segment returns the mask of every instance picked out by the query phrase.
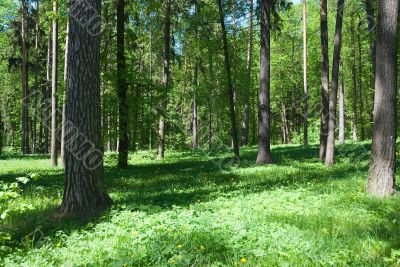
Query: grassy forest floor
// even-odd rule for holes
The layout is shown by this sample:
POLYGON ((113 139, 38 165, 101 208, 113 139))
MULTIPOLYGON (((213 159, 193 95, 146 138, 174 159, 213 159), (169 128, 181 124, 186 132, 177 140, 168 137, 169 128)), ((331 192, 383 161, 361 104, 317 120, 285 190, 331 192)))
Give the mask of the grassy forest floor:
POLYGON ((114 208, 96 220, 87 222, 71 219, 59 222, 50 217, 61 201, 63 185, 63 169, 49 167, 49 158, 42 156, 25 157, 7 154, 0 160, 0 180, 9 185, 18 177, 30 175, 33 179, 22 187, 21 196, 0 203, 0 211, 10 210, 0 222, 0 265, 51 266, 80 266, 309 266, 322 265, 393 266, 400 265, 400 197, 396 196, 383 200, 370 197, 364 193, 369 160, 370 143, 340 145, 336 166, 328 168, 318 160, 318 147, 286 146, 273 146, 275 165, 260 167, 255 165, 256 147, 243 148, 241 166, 219 168, 217 162, 230 154, 208 155, 202 152, 169 152, 165 162, 156 162, 154 153, 140 152, 130 155, 130 166, 126 171, 114 168, 117 158, 117 154, 106 154, 105 176, 109 192, 114 201, 114 208))

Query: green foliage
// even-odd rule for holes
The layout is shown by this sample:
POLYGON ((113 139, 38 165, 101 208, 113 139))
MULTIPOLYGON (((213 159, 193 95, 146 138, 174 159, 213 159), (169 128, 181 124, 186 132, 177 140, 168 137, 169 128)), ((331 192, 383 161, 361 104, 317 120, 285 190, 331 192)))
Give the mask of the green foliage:
POLYGON ((25 173, 41 173, 39 181, 30 182, 11 207, 12 211, 25 204, 31 204, 33 209, 18 213, 11 212, 9 219, 0 223, 1 239, 6 248, 3 253, 1 264, 8 266, 59 266, 63 265, 86 266, 91 265, 114 266, 244 266, 314 266, 364 266, 397 265, 399 260, 400 208, 399 196, 383 200, 369 197, 364 191, 365 181, 368 165, 368 157, 359 157, 370 150, 370 143, 350 144, 339 147, 337 164, 329 169, 317 160, 318 147, 286 146, 275 146, 272 150, 276 165, 263 167, 254 165, 257 150, 253 147, 244 149, 240 166, 220 168, 216 165, 231 153, 210 155, 205 152, 169 152, 165 162, 156 162, 154 152, 141 151, 130 155, 130 168, 123 170, 113 168, 118 155, 111 153, 106 153, 106 184, 115 204, 112 210, 98 219, 86 222, 73 218, 61 221, 51 218, 61 200, 63 184, 62 169, 49 168, 47 157, 29 157, 13 156, 3 160, 0 169, 0 178, 8 184, 25 173))

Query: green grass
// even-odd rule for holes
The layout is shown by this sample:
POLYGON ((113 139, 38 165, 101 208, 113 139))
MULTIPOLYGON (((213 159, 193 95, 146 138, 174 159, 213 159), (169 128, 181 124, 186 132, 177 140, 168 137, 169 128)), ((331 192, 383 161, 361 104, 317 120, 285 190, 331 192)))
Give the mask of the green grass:
POLYGON ((115 169, 116 154, 106 154, 106 182, 115 206, 100 218, 87 222, 71 219, 60 222, 51 219, 51 215, 60 203, 62 194, 63 172, 62 168, 51 169, 47 157, 21 157, 13 155, 3 156, 0 161, 0 180, 9 183, 29 173, 38 173, 42 178, 28 185, 18 200, 0 205, 9 205, 10 216, 1 222, 0 231, 9 238, 0 239, 0 265, 13 266, 116 266, 332 266, 396 266, 400 266, 400 198, 396 196, 384 200, 370 197, 364 193, 365 182, 369 159, 370 144, 349 144, 339 148, 340 154, 335 167, 327 168, 317 159, 318 147, 312 146, 306 149, 300 146, 277 146, 273 148, 274 165, 263 167, 255 166, 256 148, 242 149, 242 161, 240 166, 227 166, 221 169, 216 164, 230 154, 208 156, 205 152, 169 152, 165 162, 156 162, 154 153, 142 152, 130 155, 130 168, 122 171, 115 169), (20 209, 25 205, 31 205, 26 209, 20 209))

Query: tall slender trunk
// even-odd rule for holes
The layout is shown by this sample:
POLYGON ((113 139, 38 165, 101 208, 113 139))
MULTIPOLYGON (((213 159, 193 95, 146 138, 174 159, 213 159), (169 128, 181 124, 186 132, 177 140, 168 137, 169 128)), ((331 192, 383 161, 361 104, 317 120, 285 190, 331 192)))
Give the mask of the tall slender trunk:
POLYGON ((198 137, 198 108, 197 104, 198 86, 198 59, 194 59, 196 60, 194 70, 194 80, 193 84, 194 88, 193 97, 193 132, 192 149, 196 150, 197 149, 198 149, 199 142, 198 137))
POLYGON ((165 116, 167 111, 168 97, 168 93, 170 85, 170 54, 171 46, 170 48, 171 38, 171 0, 165 0, 165 12, 164 35, 164 44, 163 67, 163 87, 164 85, 163 94, 163 99, 161 100, 159 125, 158 138, 159 142, 157 160, 164 160, 165 146, 165 116))
MULTIPOLYGON (((376 20, 374 8, 374 0, 367 0, 365 1, 367 14, 368 28, 370 35, 370 39, 371 41, 370 46, 370 50, 372 66, 371 84, 372 90, 372 104, 374 100, 374 92, 375 92, 374 88, 375 84, 376 62, 376 29, 375 31, 376 25, 376 20)), ((373 112, 371 112, 370 117, 370 122, 373 122, 373 112)))
POLYGON ((340 59, 342 40, 342 32, 343 16, 344 0, 338 0, 338 4, 336 22, 336 26, 334 46, 333 62, 332 73, 332 90, 330 95, 329 104, 329 121, 327 146, 326 153, 325 163, 328 167, 334 163, 335 136, 336 122, 337 98, 338 94, 339 78, 339 71, 340 59))
POLYGON ((29 105, 28 70, 28 46, 27 27, 26 0, 21 0, 21 52, 22 58, 21 67, 22 101, 22 137, 21 148, 22 154, 28 154, 30 149, 29 142, 29 105))
POLYGON ((329 58, 328 51, 329 53, 328 44, 328 29, 327 6, 327 0, 321 0, 320 5, 320 17, 321 39, 321 57, 322 61, 321 70, 321 116, 320 141, 320 153, 319 155, 321 160, 324 160, 326 155, 327 141, 328 134, 329 114, 329 58))
POLYGON ((67 82, 68 52, 69 32, 69 22, 67 22, 67 27, 66 34, 67 32, 66 39, 66 43, 64 55, 64 75, 63 79, 65 88, 64 89, 63 100, 62 111, 62 115, 61 136, 61 150, 60 152, 61 156, 61 160, 62 166, 65 166, 65 144, 64 139, 65 133, 66 117, 65 110, 66 102, 67 90, 68 90, 67 86, 67 82))
POLYGON ((102 210, 110 206, 112 202, 106 191, 104 179, 103 154, 101 124, 100 77, 100 28, 94 28, 82 27, 81 22, 93 18, 93 11, 100 17, 101 0, 86 0, 84 6, 81 1, 73 2, 75 14, 69 14, 69 45, 67 77, 68 87, 66 107, 66 119, 69 123, 66 127, 65 144, 65 166, 64 193, 60 211, 64 214, 77 214, 85 217, 98 214, 102 210), (87 9, 87 5, 91 6, 94 9, 87 9))
MULTIPOLYGON (((192 126, 193 130, 192 145, 192 149, 194 150, 198 149, 199 144, 198 131, 198 106, 197 102, 198 92, 198 75, 199 61, 197 47, 196 45, 195 56, 195 64, 194 69, 193 88, 194 86, 193 95, 193 108, 192 112, 193 116, 193 124, 192 126)), ((196 0, 195 5, 195 15, 197 18, 199 11, 199 9, 196 0)), ((198 32, 197 27, 195 31, 195 35, 196 41, 198 38, 198 32)))
POLYGON ((46 86, 43 88, 44 92, 44 130, 45 140, 44 149, 44 153, 47 154, 49 153, 49 135, 51 125, 50 124, 50 117, 49 112, 51 108, 51 102, 50 98, 51 94, 51 72, 52 50, 52 28, 50 25, 49 29, 48 40, 47 53, 46 74, 46 86))
POLYGON ((344 144, 345 142, 345 101, 344 84, 343 69, 343 65, 341 61, 340 68, 340 75, 339 94, 339 144, 344 144))
POLYGON ((271 4, 269 0, 261 0, 261 34, 260 39, 261 43, 260 48, 260 83, 259 106, 259 135, 257 164, 268 164, 272 163, 272 158, 270 150, 270 123, 271 119, 270 100, 270 30, 271 26, 270 15, 271 4))
POLYGON ((355 33, 354 16, 352 16, 351 21, 350 32, 351 30, 351 61, 352 83, 352 129, 353 141, 356 142, 358 141, 358 134, 357 129, 358 123, 357 116, 358 118, 357 107, 357 81, 356 60, 355 39, 355 33))
POLYGON ((292 141, 290 141, 290 136, 288 123, 287 118, 287 109, 284 101, 282 99, 280 102, 281 123, 282 139, 283 144, 288 144, 292 141))
POLYGON ((149 57, 149 77, 151 84, 149 89, 150 105, 149 113, 150 113, 149 131, 149 135, 148 144, 149 150, 152 150, 153 145, 153 141, 152 136, 153 132, 152 127, 153 129, 153 118, 152 114, 153 104, 153 90, 152 86, 153 78, 153 35, 151 30, 150 32, 150 38, 149 57))
POLYGON ((57 1, 53 1, 53 12, 55 17, 52 23, 52 78, 51 107, 51 166, 58 166, 57 143, 57 94, 58 72, 58 21, 57 17, 58 15, 57 1))
POLYGON ((397 37, 399 0, 379 0, 379 9, 377 35, 376 73, 375 86, 374 117, 372 151, 372 155, 367 184, 366 189, 368 193, 379 196, 387 196, 393 194, 396 189, 395 175, 396 167, 396 150, 397 118, 396 102, 397 86, 397 37))
POLYGON ((125 47, 125 0, 118 0, 117 5, 117 78, 118 106, 118 113, 119 117, 118 126, 118 137, 119 143, 118 150, 119 154, 118 159, 118 168, 126 168, 128 165, 128 151, 129 147, 128 132, 128 114, 127 91, 126 70, 125 47))
MULTIPOLYGON (((359 120, 361 132, 361 140, 364 141, 366 132, 365 128, 364 111, 364 101, 363 82, 362 78, 363 73, 362 52, 361 34, 358 34, 358 52, 359 80, 359 91, 360 109, 360 113, 359 120)), ((360 20, 358 28, 358 32, 361 32, 361 22, 360 20)))
POLYGON ((223 9, 222 0, 218 0, 219 16, 222 33, 223 44, 224 50, 224 58, 226 71, 228 92, 230 103, 230 109, 231 131, 231 135, 234 153, 234 162, 238 162, 240 159, 239 150, 239 146, 238 142, 236 118, 235 105, 234 85, 233 85, 231 73, 231 69, 229 57, 228 45, 227 34, 225 26, 225 21, 223 9))
POLYGON ((244 91, 244 106, 242 126, 242 145, 247 146, 249 143, 249 95, 252 90, 251 77, 252 58, 253 48, 253 31, 254 33, 253 12, 254 7, 253 4, 253 0, 250 0, 250 10, 249 25, 250 23, 248 46, 247 52, 246 75, 246 87, 244 91))
POLYGON ((39 71, 40 73, 39 66, 39 36, 40 32, 39 9, 39 0, 36 0, 36 6, 35 39, 35 74, 34 91, 35 89, 34 96, 34 113, 33 118, 32 147, 32 151, 33 153, 37 153, 37 126, 36 128, 37 122, 38 107, 39 85, 39 71))
POLYGON ((304 128, 304 136, 303 138, 304 146, 308 146, 308 95, 307 74, 307 1, 303 0, 303 60, 304 82, 304 115, 304 122, 303 120, 304 128))
POLYGON ((213 54, 211 49, 209 49, 209 72, 210 78, 209 82, 208 103, 209 122, 208 123, 208 149, 211 150, 212 144, 212 140, 213 134, 212 129, 213 131, 212 125, 213 127, 213 94, 214 82, 213 63, 213 54))

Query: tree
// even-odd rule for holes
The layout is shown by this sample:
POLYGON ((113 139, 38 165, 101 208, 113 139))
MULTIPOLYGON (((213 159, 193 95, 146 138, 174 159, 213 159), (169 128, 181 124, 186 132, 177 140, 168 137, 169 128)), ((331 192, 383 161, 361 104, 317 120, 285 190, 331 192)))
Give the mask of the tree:
POLYGON ((28 73, 28 46, 27 41, 28 43, 27 28, 27 11, 26 0, 20 0, 21 24, 21 53, 22 57, 21 64, 21 74, 22 96, 22 135, 21 150, 23 154, 28 154, 30 150, 29 141, 29 97, 28 78, 29 80, 28 73))
POLYGON ((356 60, 355 39, 355 33, 354 16, 352 16, 351 21, 350 29, 351 35, 351 62, 352 84, 352 129, 353 141, 357 142, 358 140, 358 136, 357 127, 358 123, 357 116, 358 116, 357 109, 357 79, 356 64, 356 60))
POLYGON ((324 161, 326 154, 327 141, 328 133, 329 111, 329 71, 328 38, 328 29, 327 6, 327 0, 321 0, 320 5, 320 18, 321 40, 321 53, 322 57, 321 74, 321 82, 322 86, 321 95, 321 118, 320 141, 320 159, 324 161))
POLYGON ((158 138, 159 142, 157 160, 164 160, 165 146, 165 114, 167 109, 168 97, 168 90, 170 86, 170 54, 171 46, 170 48, 171 38, 171 0, 165 0, 165 12, 164 35, 164 43, 163 66, 163 84, 164 88, 163 95, 163 99, 161 100, 159 125, 158 138))
POLYGON ((250 118, 249 109, 249 97, 251 90, 252 83, 251 82, 251 69, 252 65, 253 47, 253 42, 254 22, 253 13, 254 11, 253 0, 250 0, 250 10, 249 25, 250 23, 248 42, 247 54, 246 71, 246 86, 244 94, 244 106, 242 126, 242 145, 249 145, 249 122, 250 118))
POLYGON ((237 132, 236 115, 235 110, 235 103, 234 88, 232 80, 228 46, 227 34, 225 26, 225 18, 223 10, 222 0, 217 0, 218 4, 219 13, 219 17, 222 33, 223 44, 224 54, 224 58, 226 74, 227 83, 229 100, 230 100, 230 112, 231 130, 231 134, 234 156, 234 161, 237 162, 240 160, 239 149, 238 139, 237 132))
MULTIPOLYGON (((360 102, 360 108, 359 112, 360 112, 359 116, 359 120, 361 132, 361 140, 364 141, 366 133, 364 117, 364 99, 363 78, 363 70, 362 47, 361 34, 358 34, 358 66, 359 70, 358 72, 359 76, 359 80, 358 84, 359 94, 358 98, 360 102)), ((361 32, 361 22, 360 20, 358 27, 358 31, 361 32)))
POLYGON ((60 209, 63 214, 78 214, 82 216, 97 214, 103 209, 109 207, 112 202, 106 191, 104 182, 103 155, 101 132, 100 82, 100 18, 101 0, 88 0, 72 2, 69 15, 69 29, 67 82, 68 86, 66 105, 66 118, 67 124, 65 130, 65 179, 63 200, 60 209), (82 21, 91 21, 90 25, 82 25, 82 21))
POLYGON ((46 71, 46 86, 43 87, 43 95, 44 109, 45 107, 44 114, 44 130, 45 140, 43 153, 48 154, 49 150, 49 136, 50 136, 49 132, 51 125, 49 124, 50 120, 49 111, 49 104, 51 104, 51 100, 49 99, 51 94, 51 70, 52 52, 51 54, 52 48, 52 28, 50 25, 49 30, 48 37, 47 50, 46 71))
POLYGON ((51 146, 50 144, 51 152, 50 150, 51 158, 51 166, 58 166, 57 143, 57 95, 58 73, 58 29, 57 6, 57 1, 53 1, 53 16, 54 16, 52 24, 52 69, 51 104, 51 146))
POLYGON ((307 77, 307 1, 303 0, 303 60, 304 82, 304 133, 304 146, 308 146, 308 98, 307 77))
POLYGON ((325 164, 329 166, 334 163, 335 132, 336 126, 336 119, 337 101, 339 81, 339 73, 340 57, 342 42, 342 32, 343 16, 344 0, 338 0, 338 4, 336 22, 336 26, 334 44, 333 64, 332 71, 332 89, 329 100, 329 117, 328 134, 325 164))
POLYGON ((272 158, 270 150, 270 122, 271 118, 270 103, 270 36, 271 22, 270 18, 271 4, 269 0, 261 0, 261 34, 260 39, 261 43, 260 48, 260 82, 259 105, 259 124, 258 149, 257 164, 268 164, 272 163, 272 158))
POLYGON ((68 58, 68 44, 69 38, 68 40, 69 32, 69 20, 67 23, 67 28, 66 33, 67 33, 65 46, 64 57, 64 74, 63 81, 64 79, 65 88, 63 98, 62 115, 61 136, 61 156, 62 166, 65 166, 65 160, 64 162, 65 156, 65 147, 64 138, 65 134, 66 116, 65 112, 67 89, 68 91, 67 84, 67 78, 68 58))
POLYGON ((40 27, 39 6, 39 0, 36 0, 36 11, 35 32, 35 71, 34 92, 34 108, 32 136, 33 136, 32 141, 32 152, 35 153, 37 152, 37 145, 36 147, 37 139, 37 131, 36 131, 38 107, 39 85, 39 76, 40 72, 39 65, 39 43, 40 27))
MULTIPOLYGON (((198 149, 199 144, 198 129, 198 89, 199 83, 198 79, 199 65, 199 61, 198 48, 196 44, 195 59, 195 63, 193 77, 193 83, 194 91, 193 89, 192 111, 192 130, 193 134, 192 139, 192 149, 194 150, 198 149)), ((194 15, 196 19, 199 14, 199 9, 197 0, 196 2, 195 0, 194 15)), ((197 41, 198 39, 198 30, 197 28, 198 26, 196 22, 195 29, 195 37, 197 41)))
POLYGON ((341 62, 340 67, 340 73, 339 92, 339 144, 344 144, 345 142, 345 99, 344 84, 343 69, 343 65, 341 62))
POLYGON ((118 161, 118 168, 126 168, 128 164, 128 151, 129 147, 128 132, 128 115, 127 92, 126 70, 125 49, 125 0, 118 0, 117 5, 117 81, 118 103, 118 112, 119 118, 118 123, 119 135, 119 143, 118 150, 119 154, 118 161))
POLYGON ((398 15, 399 1, 395 0, 380 0, 378 13, 376 63, 375 93, 374 106, 374 118, 371 161, 366 189, 369 194, 383 197, 393 194, 396 188, 395 178, 396 160, 396 129, 397 124, 396 117, 397 113, 396 106, 397 76, 397 43, 398 15))

